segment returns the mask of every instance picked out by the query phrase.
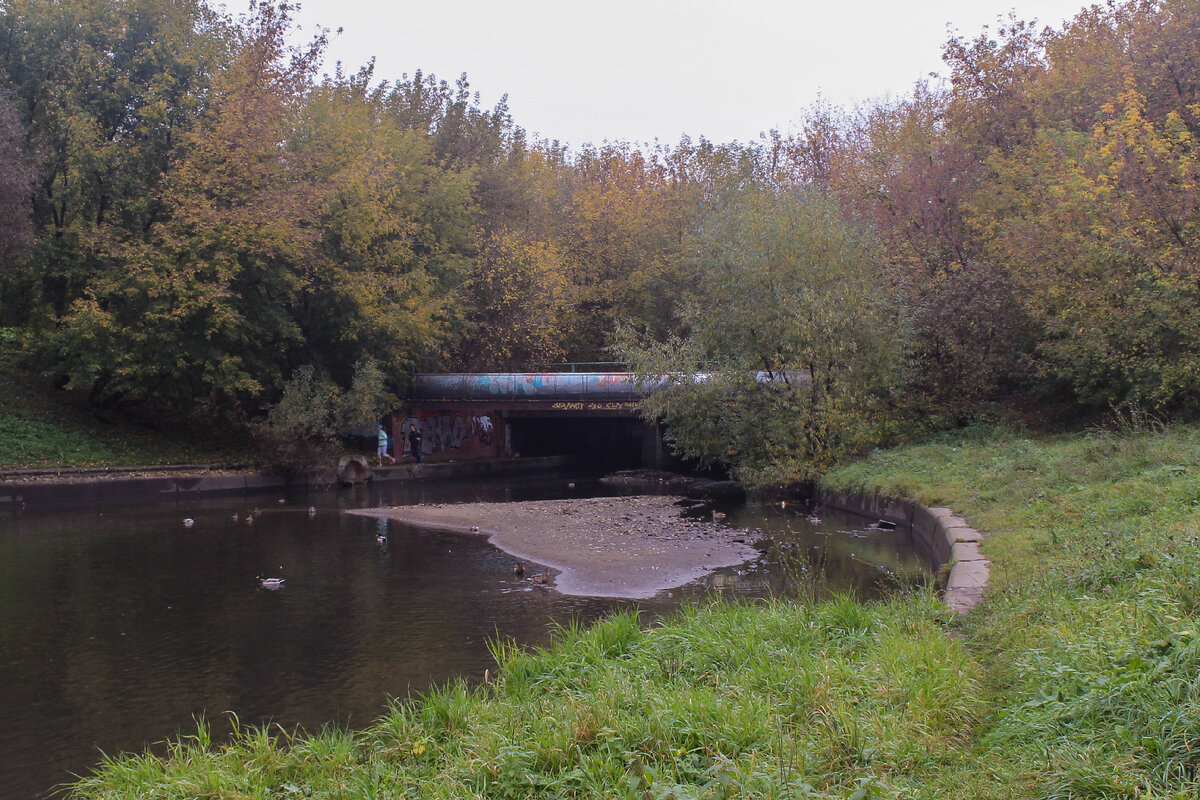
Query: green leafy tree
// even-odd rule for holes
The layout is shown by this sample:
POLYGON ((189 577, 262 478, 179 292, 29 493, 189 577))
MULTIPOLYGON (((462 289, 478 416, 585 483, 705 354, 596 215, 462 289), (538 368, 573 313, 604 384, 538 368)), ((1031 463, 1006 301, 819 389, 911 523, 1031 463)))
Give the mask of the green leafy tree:
POLYGON ((318 234, 311 223, 321 197, 305 156, 285 146, 325 41, 319 37, 304 49, 286 44, 289 18, 286 6, 257 5, 238 29, 235 58, 213 83, 215 98, 202 128, 183 134, 179 159, 163 189, 167 217, 144 241, 100 234, 92 252, 102 265, 46 341, 71 386, 87 391, 94 402, 105 404, 151 400, 182 412, 202 398, 221 406, 245 399, 278 382, 303 337, 292 312, 302 287, 297 267, 315 254, 318 234))
POLYGON ((38 245, 21 284, 22 297, 36 296, 36 302, 8 302, 3 309, 10 320, 24 325, 42 308, 59 317, 84 293, 88 281, 100 271, 113 268, 107 242, 143 238, 164 215, 163 178, 169 174, 181 136, 193 127, 206 111, 212 77, 226 58, 230 29, 227 21, 199 0, 8 0, 0 5, 0 74, 16 98, 16 108, 29 135, 30 151, 37 154, 38 175, 32 198, 38 245))
POLYGON ((388 381, 382 369, 373 359, 368 358, 356 364, 349 390, 342 394, 339 421, 341 429, 359 428, 370 425, 394 410, 399 404, 398 398, 387 389, 388 381))
MULTIPOLYGON (((26 254, 32 242, 33 232, 30 198, 36 174, 36 168, 26 146, 26 133, 8 92, 0 88, 0 274, 8 278, 15 273, 14 263, 26 254)), ((0 298, 4 294, 0 288, 0 298)))
POLYGON ((814 191, 776 191, 752 186, 729 196, 705 219, 693 243, 696 292, 681 310, 682 332, 659 344, 633 335, 628 327, 618 337, 617 350, 634 364, 638 378, 661 386, 644 400, 644 413, 667 424, 667 437, 679 454, 704 464, 724 463, 746 484, 787 483, 811 478, 833 463, 878 439, 889 399, 899 379, 903 336, 877 269, 878 253, 874 241, 862 228, 844 219, 834 202, 814 191))

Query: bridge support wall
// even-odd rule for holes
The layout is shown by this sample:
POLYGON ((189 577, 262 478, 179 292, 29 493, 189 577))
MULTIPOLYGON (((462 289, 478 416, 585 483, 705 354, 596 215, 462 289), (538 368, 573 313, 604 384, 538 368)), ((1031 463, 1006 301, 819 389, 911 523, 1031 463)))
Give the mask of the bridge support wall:
POLYGON ((668 455, 662 438, 662 425, 655 423, 645 423, 643 429, 642 466, 653 469, 661 469, 667 465, 668 455))
POLYGON ((431 463, 519 457, 578 455, 594 460, 628 465, 661 466, 667 458, 659 426, 642 423, 633 408, 577 408, 575 404, 558 404, 560 408, 473 403, 414 401, 385 424, 393 437, 393 454, 399 463, 416 461, 409 447, 408 433, 415 425, 422 432, 422 460, 431 463))
POLYGON ((641 423, 636 409, 644 388, 628 373, 457 373, 416 375, 406 410, 395 415, 390 424, 395 443, 393 456, 413 460, 407 437, 414 425, 422 431, 422 457, 430 462, 491 459, 495 458, 576 455, 613 462, 659 466, 667 460, 659 428, 641 423))
POLYGON ((409 443, 408 433, 415 425, 421 432, 422 457, 434 461, 482 460, 507 457, 512 454, 506 446, 508 432, 505 418, 494 409, 471 407, 453 408, 412 406, 393 416, 391 427, 394 438, 394 455, 398 461, 407 458, 414 460, 409 443))

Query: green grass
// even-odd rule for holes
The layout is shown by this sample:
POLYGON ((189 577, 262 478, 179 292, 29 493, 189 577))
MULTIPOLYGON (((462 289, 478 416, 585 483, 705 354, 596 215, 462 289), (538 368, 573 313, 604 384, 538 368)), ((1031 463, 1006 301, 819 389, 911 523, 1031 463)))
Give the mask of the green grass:
POLYGON ((995 531, 983 547, 993 562, 993 593, 965 625, 971 650, 984 663, 996 721, 980 742, 980 759, 991 765, 999 788, 976 787, 982 797, 1196 797, 1200 792, 1200 546, 1200 427, 1182 426, 1167 431, 1100 433, 1040 439, 1008 434, 979 439, 947 437, 923 446, 879 454, 831 475, 828 482, 841 489, 870 487, 913 496, 930 505, 950 504, 982 529, 995 531))
POLYGON ((426 797, 769 798, 1195 798, 1200 788, 1200 427, 1180 427, 1162 432, 1104 433, 1045 438, 1000 431, 941 436, 923 445, 876 453, 827 477, 833 488, 882 490, 956 508, 988 535, 983 548, 993 561, 993 585, 982 606, 955 620, 931 597, 917 592, 868 606, 843 597, 815 605, 782 602, 685 609, 677 618, 643 630, 631 614, 618 615, 588 630, 565 629, 555 647, 537 653, 497 644, 498 679, 485 687, 452 686, 421 700, 398 702, 375 726, 357 733, 329 730, 310 736, 240 729, 231 741, 214 746, 207 731, 173 745, 169 756, 116 756, 76 788, 76 798, 426 797))
POLYGON ((116 413, 100 413, 69 392, 53 388, 49 382, 20 365, 20 335, 11 329, 0 329, 0 469, 24 469, 111 466, 145 466, 169 464, 231 464, 248 462, 248 446, 224 434, 216 435, 210 430, 196 430, 187 425, 137 418, 116 413))
POLYGON ((177 743, 165 759, 148 756, 114 758, 76 790, 87 798, 261 797, 521 798, 534 797, 828 797, 897 795, 956 759, 983 711, 973 667, 963 646, 943 633, 949 615, 932 597, 922 596, 900 603, 867 608, 845 598, 821 605, 722 605, 685 611, 676 619, 643 630, 632 613, 619 614, 586 630, 566 629, 552 649, 528 653, 509 645, 495 646, 501 667, 496 684, 475 689, 455 684, 419 701, 399 702, 374 726, 357 734, 329 730, 308 738, 241 730, 229 744, 212 748, 206 727, 197 738, 177 743))

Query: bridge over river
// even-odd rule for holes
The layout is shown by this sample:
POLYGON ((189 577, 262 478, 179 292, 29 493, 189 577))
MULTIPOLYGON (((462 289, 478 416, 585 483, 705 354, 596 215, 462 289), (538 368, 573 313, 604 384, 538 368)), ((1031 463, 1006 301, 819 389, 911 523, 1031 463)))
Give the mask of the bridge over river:
POLYGON ((631 374, 619 372, 535 372, 527 373, 481 373, 417 374, 403 408, 389 420, 397 458, 409 455, 407 434, 414 425, 421 429, 423 455, 431 461, 562 455, 583 455, 614 462, 661 467, 665 458, 659 426, 646 424, 637 414, 637 404, 643 392, 631 374))

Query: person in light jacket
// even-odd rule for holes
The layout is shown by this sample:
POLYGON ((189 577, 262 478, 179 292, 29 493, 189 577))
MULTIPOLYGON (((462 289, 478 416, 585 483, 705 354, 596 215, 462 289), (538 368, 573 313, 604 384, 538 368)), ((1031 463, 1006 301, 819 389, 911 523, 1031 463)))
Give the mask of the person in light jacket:
POLYGON ((395 458, 389 454, 388 449, 391 437, 388 434, 383 424, 378 424, 378 436, 377 455, 380 466, 386 458, 391 464, 395 464, 395 458))

